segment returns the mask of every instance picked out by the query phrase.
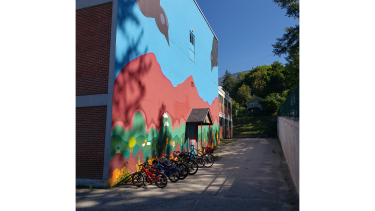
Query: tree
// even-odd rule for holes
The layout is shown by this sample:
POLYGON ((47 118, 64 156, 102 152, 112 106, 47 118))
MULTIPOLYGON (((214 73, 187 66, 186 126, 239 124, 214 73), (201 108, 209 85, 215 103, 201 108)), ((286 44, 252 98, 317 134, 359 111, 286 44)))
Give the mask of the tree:
POLYGON ((243 105, 252 98, 251 95, 251 88, 245 84, 241 84, 243 85, 238 89, 236 96, 237 100, 236 101, 241 105, 239 106, 243 105))
MULTIPOLYGON (((299 51, 299 24, 293 27, 289 27, 285 29, 286 33, 284 34, 282 38, 277 38, 277 42, 274 46, 273 44, 274 50, 272 51, 276 54, 274 55, 282 56, 280 55, 289 53, 291 55, 295 55, 300 52, 299 51)), ((295 19, 299 19, 299 0, 273 0, 276 4, 283 9, 287 9, 287 11, 286 16, 291 17, 295 19)))
POLYGON ((290 56, 289 55, 286 59, 288 63, 286 64, 285 69, 286 69, 285 73, 286 83, 286 87, 291 90, 293 90, 299 83, 299 52, 298 54, 290 56))
MULTIPOLYGON (((287 54, 286 61, 287 59, 286 70, 286 81, 288 81, 287 85, 289 89, 293 89, 299 82, 299 24, 292 27, 285 28, 286 33, 284 34, 282 38, 277 38, 276 44, 272 45, 274 47, 273 52, 276 55, 280 56, 284 54, 287 54)), ((280 7, 287 10, 286 16, 291 17, 295 19, 299 19, 299 0, 272 0, 280 7)))
POLYGON ((239 112, 239 107, 240 109, 239 103, 234 100, 232 100, 232 116, 235 115, 236 115, 236 111, 239 112))
POLYGON ((225 90, 230 93, 228 94, 231 96, 233 96, 233 89, 235 85, 236 80, 235 79, 228 71, 227 69, 224 75, 223 84, 224 91, 225 90))
POLYGON ((283 95, 283 94, 276 93, 272 93, 268 95, 267 96, 264 100, 259 101, 259 102, 262 106, 262 107, 267 114, 272 114, 278 110, 279 106, 281 106, 285 100, 286 99, 283 95))

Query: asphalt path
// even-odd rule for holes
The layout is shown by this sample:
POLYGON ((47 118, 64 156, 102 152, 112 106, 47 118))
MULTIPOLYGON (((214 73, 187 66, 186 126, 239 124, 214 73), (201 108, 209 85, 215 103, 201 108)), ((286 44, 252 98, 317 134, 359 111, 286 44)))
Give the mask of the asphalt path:
POLYGON ((154 184, 146 187, 138 188, 132 185, 124 185, 109 189, 76 189, 76 209, 81 210, 142 210, 149 209, 154 211, 161 210, 253 210, 261 211, 266 210, 299 210, 299 198, 280 146, 277 140, 273 138, 247 138, 241 139, 224 140, 213 154, 220 156, 211 168, 200 168, 195 175, 189 175, 186 179, 173 183, 168 180, 168 185, 164 188, 158 188, 154 184))

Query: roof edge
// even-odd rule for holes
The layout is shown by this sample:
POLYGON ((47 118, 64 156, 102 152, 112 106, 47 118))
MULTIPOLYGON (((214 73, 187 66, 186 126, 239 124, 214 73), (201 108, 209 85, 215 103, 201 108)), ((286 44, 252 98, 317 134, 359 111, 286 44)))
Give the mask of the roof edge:
POLYGON ((246 104, 250 102, 255 99, 260 99, 264 100, 264 99, 256 96, 256 97, 253 98, 245 103, 246 104))
POLYGON ((201 13, 209 27, 217 41, 219 42, 219 41, 210 25, 204 14, 200 8, 197 2, 195 1, 197 0, 194 0, 195 3, 201 13))

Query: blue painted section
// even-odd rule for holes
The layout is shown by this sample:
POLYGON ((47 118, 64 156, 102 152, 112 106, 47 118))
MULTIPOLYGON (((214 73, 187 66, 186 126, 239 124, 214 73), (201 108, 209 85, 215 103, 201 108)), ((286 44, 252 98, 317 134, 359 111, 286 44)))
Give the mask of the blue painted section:
POLYGON ((118 5, 115 63, 115 78, 128 62, 144 54, 151 52, 155 54, 163 73, 171 82, 174 87, 185 81, 188 77, 192 75, 200 97, 211 105, 213 100, 217 97, 218 77, 218 67, 214 67, 211 72, 211 55, 213 34, 193 0, 173 1, 161 0, 160 4, 166 14, 169 26, 168 34, 169 38, 169 45, 164 35, 159 31, 154 18, 149 18, 143 15, 134 0, 119 0, 118 5), (190 60, 191 55, 189 35, 193 27, 195 36, 194 57, 194 62, 190 60))
POLYGON ((193 62, 195 62, 195 53, 191 50, 190 49, 189 59, 193 62))

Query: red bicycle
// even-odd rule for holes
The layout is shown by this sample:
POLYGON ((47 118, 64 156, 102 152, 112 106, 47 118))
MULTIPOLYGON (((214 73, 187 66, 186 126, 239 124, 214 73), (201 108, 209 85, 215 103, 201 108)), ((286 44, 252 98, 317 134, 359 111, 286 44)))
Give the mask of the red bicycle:
POLYGON ((164 174, 160 172, 158 172, 154 169, 147 170, 145 167, 146 166, 146 162, 144 163, 139 165, 141 168, 141 170, 132 175, 132 181, 135 186, 140 187, 144 185, 145 176, 148 182, 155 182, 156 186, 160 188, 164 188, 167 184, 167 176, 164 174))

